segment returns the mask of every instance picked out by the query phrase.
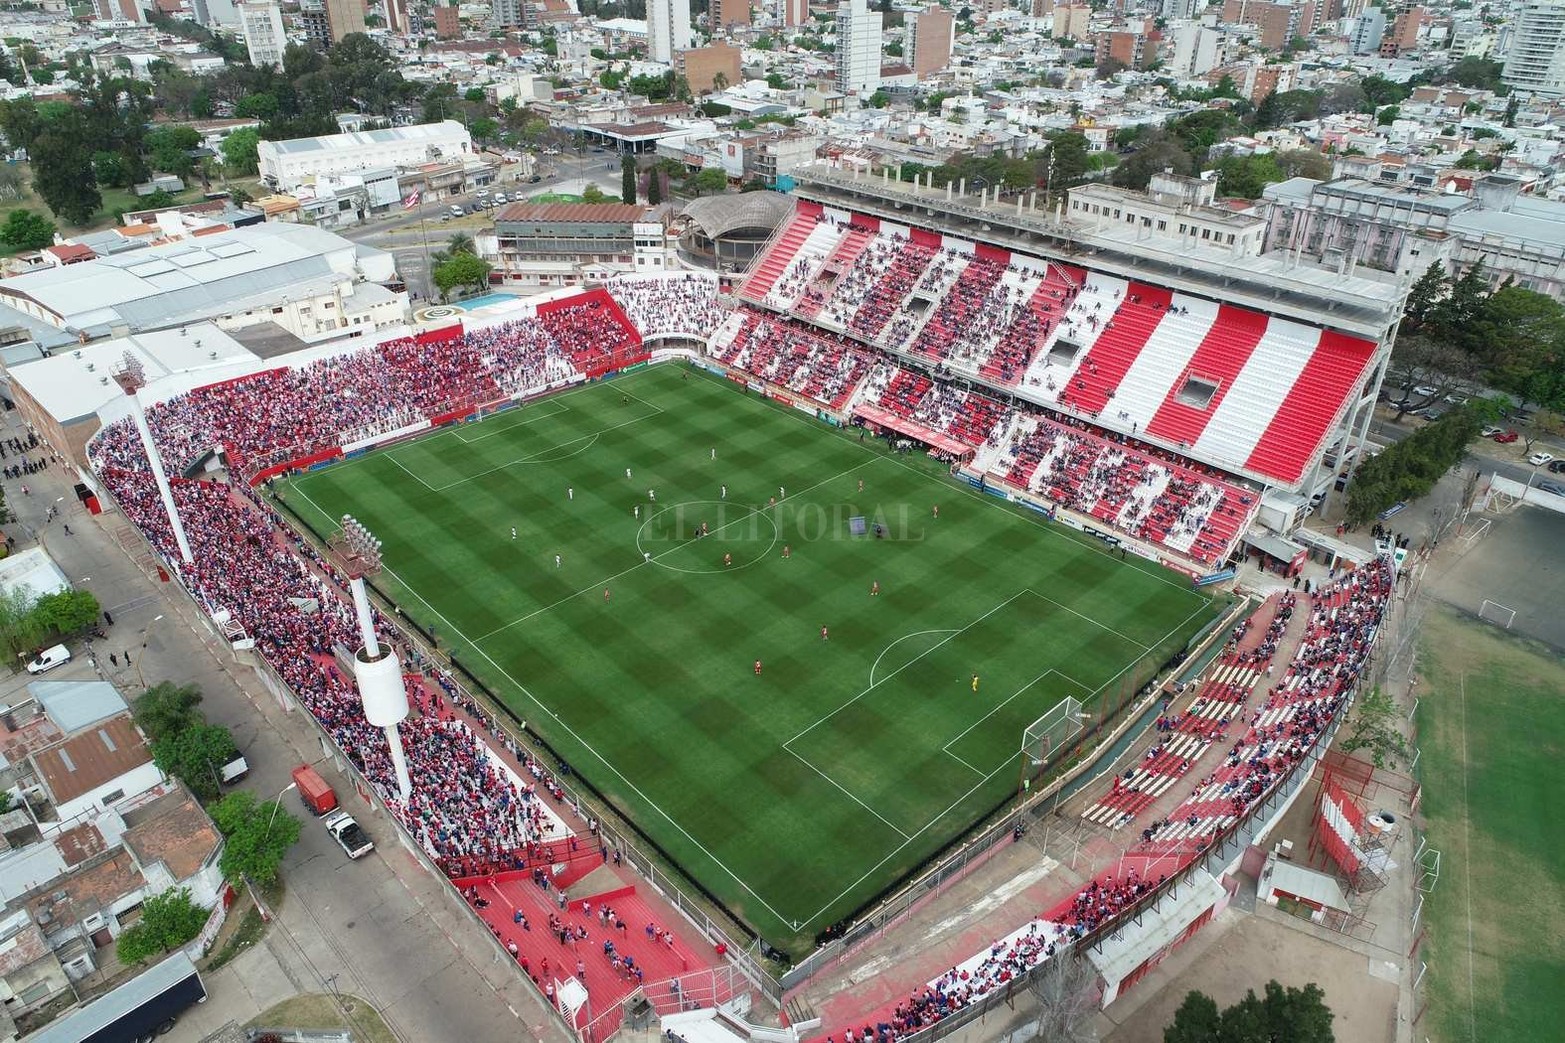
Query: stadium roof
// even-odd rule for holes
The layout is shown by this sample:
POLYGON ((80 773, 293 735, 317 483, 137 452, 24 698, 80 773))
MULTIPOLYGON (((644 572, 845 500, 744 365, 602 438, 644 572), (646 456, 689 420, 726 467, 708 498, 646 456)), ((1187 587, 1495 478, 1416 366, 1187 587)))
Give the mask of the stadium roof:
POLYGON ((348 148, 397 142, 413 142, 425 140, 444 140, 457 133, 465 133, 460 123, 452 119, 439 122, 376 130, 354 132, 270 142, 269 144, 277 153, 295 156, 306 153, 334 151, 348 148))
POLYGON ((632 223, 640 219, 647 211, 647 207, 631 204, 548 203, 544 204, 523 203, 506 206, 496 214, 496 221, 517 222, 632 223))
POLYGON ((709 239, 716 239, 736 230, 750 228, 775 229, 787 216, 793 207, 793 199, 781 193, 766 191, 705 196, 692 201, 681 211, 681 215, 690 218, 709 239))
POLYGON ((254 359, 258 356, 210 322, 182 328, 145 332, 57 352, 53 356, 9 367, 10 381, 62 425, 96 414, 106 404, 125 394, 112 380, 112 372, 118 369, 127 353, 140 362, 148 383, 175 373, 219 367, 254 359))
POLYGON ((94 335, 111 334, 118 325, 140 330, 222 313, 227 301, 327 275, 337 269, 326 256, 334 251, 355 249, 348 241, 322 230, 289 223, 257 225, 25 274, 0 282, 0 314, 13 310, 25 316, 36 310, 59 328, 94 335))

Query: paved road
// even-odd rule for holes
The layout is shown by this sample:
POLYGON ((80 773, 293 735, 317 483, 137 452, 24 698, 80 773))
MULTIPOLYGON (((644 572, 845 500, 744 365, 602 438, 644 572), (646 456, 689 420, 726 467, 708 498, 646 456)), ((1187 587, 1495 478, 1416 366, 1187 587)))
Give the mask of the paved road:
MULTIPOLYGON (((379 846, 373 855, 350 863, 316 820, 305 820, 302 838, 283 864, 287 893, 279 917, 258 946, 207 978, 211 999, 182 1019, 169 1043, 194 1043, 230 1020, 243 1023, 268 1007, 297 993, 352 992, 375 1006, 402 1041, 527 1038, 565 1043, 567 1035, 455 895, 402 847, 392 823, 367 809, 323 754, 318 730, 302 711, 285 712, 170 585, 153 582, 115 543, 110 532, 125 525, 117 514, 94 519, 72 498, 68 476, 57 466, 27 479, 32 495, 22 495, 19 482, 5 482, 6 497, 18 520, 4 528, 25 548, 36 535, 75 585, 93 592, 115 618, 106 641, 73 649, 78 655, 50 679, 107 678, 131 699, 146 686, 167 679, 199 685, 208 719, 230 727, 253 769, 243 786, 268 800, 288 784, 294 764, 316 761, 379 846), (131 665, 108 663, 109 652, 131 652, 131 665), (49 505, 57 505, 62 516, 43 524, 49 505)), ((31 678, 23 674, 0 681, 0 701, 31 678)), ((19 423, 13 413, 0 420, 0 437, 16 433, 19 423)), ((284 798, 290 811, 301 807, 291 794, 284 798)))

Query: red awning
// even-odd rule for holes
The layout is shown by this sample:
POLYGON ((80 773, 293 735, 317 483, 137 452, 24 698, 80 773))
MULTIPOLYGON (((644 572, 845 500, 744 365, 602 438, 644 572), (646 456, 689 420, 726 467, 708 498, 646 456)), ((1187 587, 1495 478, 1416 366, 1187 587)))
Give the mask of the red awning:
POLYGON ((861 404, 855 407, 854 413, 875 424, 891 429, 927 444, 949 455, 959 458, 973 454, 977 450, 965 443, 906 418, 875 406, 861 404))

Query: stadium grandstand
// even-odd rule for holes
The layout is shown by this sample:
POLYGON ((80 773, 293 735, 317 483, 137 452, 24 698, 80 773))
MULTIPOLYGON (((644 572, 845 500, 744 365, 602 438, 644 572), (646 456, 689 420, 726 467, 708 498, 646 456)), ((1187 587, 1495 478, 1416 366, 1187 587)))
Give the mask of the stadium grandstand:
MULTIPOLYGON (((1118 839, 1119 856, 1077 879, 1062 875, 1055 897, 1009 935, 966 952, 948 952, 895 1003, 851 996, 814 1016, 791 1017, 785 1005, 818 962, 777 983, 751 961, 740 976, 722 973, 740 954, 706 924, 665 931, 633 888, 564 901, 564 891, 611 857, 596 819, 567 796, 554 767, 527 751, 445 666, 412 653, 405 680, 417 713, 401 724, 414 790, 403 799, 381 731, 369 724, 335 650, 354 647, 354 619, 341 574, 256 491, 263 482, 654 362, 682 358, 840 426, 854 424, 926 447, 983 491, 1000 492, 1194 577, 1227 565, 1269 494, 1307 495, 1321 481, 1330 447, 1363 436, 1404 287, 1208 248, 1036 211, 1027 198, 993 201, 885 180, 816 170, 803 175, 794 207, 730 300, 713 276, 640 276, 518 303, 513 314, 336 344, 157 381, 141 395, 192 553, 185 561, 127 406, 111 403, 87 452, 100 491, 144 534, 153 554, 242 648, 252 648, 314 718, 427 858, 444 872, 574 1028, 599 1041, 618 1027, 620 1004, 643 1001, 664 1016, 754 991, 802 1038, 892 1043, 987 1009, 1049 959, 1068 950, 1094 962, 1108 1002, 1226 902, 1222 869, 1286 803, 1336 727, 1374 641, 1395 577, 1388 556, 1340 573, 1329 583, 1248 606, 1194 682, 1167 696, 1143 761, 1104 783, 1081 819, 1118 839), (564 965, 554 944, 609 924, 625 941, 588 967, 564 965), (576 1016, 588 988, 599 1016, 588 1025, 576 1016), (709 945, 692 947, 683 936, 699 927, 709 945)), ((825 935, 834 955, 852 943, 840 923, 825 935)))

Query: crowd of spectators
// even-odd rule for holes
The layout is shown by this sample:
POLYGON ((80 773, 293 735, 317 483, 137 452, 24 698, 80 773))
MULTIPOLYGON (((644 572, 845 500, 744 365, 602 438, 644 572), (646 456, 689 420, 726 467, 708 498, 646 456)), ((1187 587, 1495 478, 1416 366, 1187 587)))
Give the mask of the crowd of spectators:
POLYGON ((623 277, 610 284, 607 289, 645 339, 665 335, 683 336, 705 341, 729 314, 719 302, 718 282, 712 277, 687 273, 675 276, 623 277))
POLYGON ((251 471, 404 428, 416 423, 548 387, 573 378, 595 360, 608 358, 637 341, 637 334, 601 303, 589 302, 530 318, 459 331, 447 337, 401 338, 313 360, 297 367, 266 370, 227 382, 198 388, 160 403, 148 411, 168 466, 179 470, 206 451, 222 447, 242 469, 251 471))
POLYGON ((833 408, 841 408, 869 370, 869 359, 865 351, 843 338, 746 309, 731 338, 725 341, 720 339, 712 344, 713 356, 723 362, 833 408))
MULTIPOLYGON (((1142 837, 1154 855, 1138 854, 1142 867, 1118 868, 1094 878, 1073 895, 1004 938, 947 971, 862 1027, 841 1032, 842 1043, 891 1043, 943 1019, 1018 979, 1081 937, 1112 924, 1124 912, 1152 894, 1211 843, 1216 831, 1254 808, 1317 743, 1357 679, 1386 608, 1395 578, 1388 559, 1380 559, 1345 574, 1311 597, 1309 622, 1284 678, 1255 713, 1249 734, 1231 750, 1222 767, 1202 781, 1192 799, 1142 837), (1159 842, 1158 833, 1183 827, 1193 813, 1204 823, 1211 804, 1219 804, 1225 813, 1218 825, 1192 835, 1192 842, 1178 847, 1159 842), (1221 792, 1216 799, 1204 795, 1211 789, 1221 792)), ((1281 621, 1280 638, 1298 601, 1288 595, 1281 621)), ((836 1031, 827 1040, 837 1043, 836 1031)))
MULTIPOLYGON (((520 785, 464 721, 436 712, 417 712, 399 725, 413 786, 409 800, 402 801, 384 732, 366 722, 354 683, 340 671, 333 650, 356 647, 358 639, 352 611, 332 567, 297 537, 282 530, 247 486, 173 478, 171 487, 194 558, 183 564, 134 427, 123 419, 104 430, 91 449, 93 465, 126 515, 177 570, 182 584, 214 615, 227 612, 230 622, 255 641, 257 650, 424 848, 452 875, 480 868, 519 868, 558 832, 558 821, 545 814, 534 786, 520 785)), ((410 704, 419 705, 418 682, 410 676, 410 704)))

